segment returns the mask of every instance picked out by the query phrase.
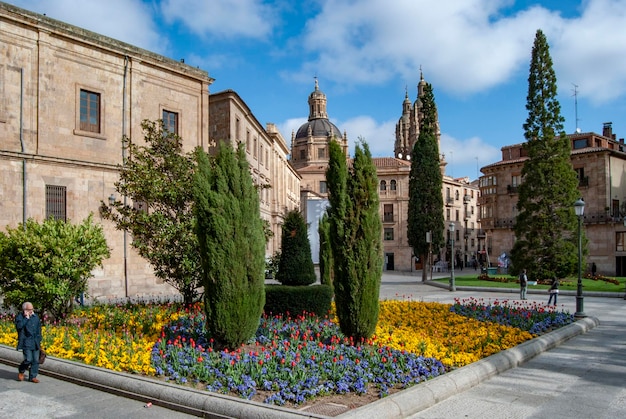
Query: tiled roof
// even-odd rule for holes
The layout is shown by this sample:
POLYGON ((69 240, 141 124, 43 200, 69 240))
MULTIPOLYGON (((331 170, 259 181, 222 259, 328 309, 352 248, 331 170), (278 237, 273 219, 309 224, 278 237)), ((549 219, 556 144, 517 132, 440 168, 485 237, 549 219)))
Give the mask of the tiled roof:
POLYGON ((408 161, 395 158, 391 157, 376 157, 372 159, 374 164, 377 168, 381 168, 410 167, 411 163, 408 161))

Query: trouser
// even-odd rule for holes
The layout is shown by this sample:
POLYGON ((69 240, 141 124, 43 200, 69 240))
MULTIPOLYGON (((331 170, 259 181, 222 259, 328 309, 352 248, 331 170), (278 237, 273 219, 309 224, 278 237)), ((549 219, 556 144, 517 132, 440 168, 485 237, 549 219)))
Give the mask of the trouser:
POLYGON ((520 298, 523 300, 527 299, 526 298, 527 287, 521 287, 520 292, 520 298))
POLYGON ((39 363, 39 359, 40 351, 36 349, 23 349, 23 353, 24 357, 23 361, 18 368, 19 372, 23 374, 27 369, 29 372, 29 380, 31 380, 38 375, 39 363))
POLYGON ((554 297, 554 305, 558 304, 557 303, 557 298, 558 294, 556 293, 550 293, 549 300, 548 299, 548 304, 549 306, 551 302, 554 297))

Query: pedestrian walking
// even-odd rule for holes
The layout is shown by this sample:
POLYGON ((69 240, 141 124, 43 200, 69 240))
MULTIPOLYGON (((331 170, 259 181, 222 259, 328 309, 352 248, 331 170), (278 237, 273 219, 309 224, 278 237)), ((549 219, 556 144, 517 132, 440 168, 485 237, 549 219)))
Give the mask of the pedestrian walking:
POLYGON ((597 268, 595 262, 593 262, 592 265, 591 269, 592 273, 593 278, 594 277, 596 276, 597 268))
POLYGON ((519 276, 520 290, 520 299, 522 300, 526 300, 527 287, 528 283, 528 278, 526 273, 526 269, 523 269, 519 276))
POLYGON ((40 319, 34 311, 33 303, 29 302, 25 302, 22 306, 22 312, 18 313, 15 319, 15 324, 18 335, 18 341, 17 350, 22 350, 24 356, 23 361, 18 368, 18 381, 23 381, 25 377, 25 373, 28 369, 29 374, 28 378, 30 382, 39 383, 38 375, 39 365, 40 347, 42 339, 40 319))
POLYGON ((551 285, 548 291, 550 295, 548 301, 548 305, 550 305, 551 301, 554 300, 554 306, 558 305, 557 304, 557 300, 559 283, 558 279, 555 276, 552 281, 551 285))

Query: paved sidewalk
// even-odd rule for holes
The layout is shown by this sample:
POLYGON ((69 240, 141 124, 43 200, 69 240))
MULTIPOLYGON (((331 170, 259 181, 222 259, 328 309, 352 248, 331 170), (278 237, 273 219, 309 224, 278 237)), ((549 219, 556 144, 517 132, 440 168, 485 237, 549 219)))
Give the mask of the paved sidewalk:
MULTIPOLYGON (((368 410, 357 409, 339 416, 363 419, 374 417, 447 418, 544 418, 603 418, 626 417, 626 301, 621 298, 588 297, 584 301, 586 314, 591 317, 562 333, 528 342, 505 355, 500 354, 425 383, 401 393, 400 397, 381 399, 368 410), (412 414, 397 414, 415 408, 417 399, 425 399, 424 408, 412 414)), ((278 417, 299 417, 322 418, 326 416, 258 406, 249 402, 214 396, 209 393, 189 390, 176 386, 94 368, 54 359, 46 362, 39 384, 16 381, 16 369, 7 359, 15 359, 19 352, 0 347, 0 417, 36 418, 181 418, 201 416, 203 409, 220 407, 219 413, 211 417, 273 418, 278 417), (116 395, 86 386, 90 382, 108 385, 116 395), (186 413, 157 406, 155 401, 162 398, 173 409, 187 408, 186 413), (150 400, 155 402, 151 407, 145 407, 150 400)), ((420 273, 402 275, 386 272, 383 277, 380 299, 410 299, 420 301, 453 302, 455 298, 518 299, 518 292, 461 291, 453 292, 421 282, 420 273)), ((563 294, 559 296, 559 305, 571 312, 575 312, 575 296, 563 294)), ((547 302, 546 292, 534 293, 531 286, 529 300, 547 302)))

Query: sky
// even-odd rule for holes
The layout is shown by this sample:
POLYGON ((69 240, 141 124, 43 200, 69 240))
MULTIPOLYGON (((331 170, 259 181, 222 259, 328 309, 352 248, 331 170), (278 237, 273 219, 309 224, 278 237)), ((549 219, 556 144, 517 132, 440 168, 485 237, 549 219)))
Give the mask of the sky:
POLYGON ((526 102, 529 66, 536 30, 541 29, 547 37, 558 83, 558 95, 566 133, 576 131, 602 133, 603 122, 612 122, 617 139, 626 137, 626 0, 444 0, 106 0, 8 0, 10 4, 111 37, 205 70, 216 80, 209 89, 213 94, 230 88, 239 94, 261 124, 275 123, 290 145, 291 134, 308 119, 308 96, 313 90, 316 76, 320 90, 326 94, 329 119, 348 135, 351 152, 357 140, 365 140, 374 157, 392 157, 396 126, 406 92, 414 103, 421 72, 433 88, 441 127, 440 151, 447 162, 446 175, 477 179, 481 167, 501 160, 501 147, 524 142, 523 125, 527 117, 526 102))

